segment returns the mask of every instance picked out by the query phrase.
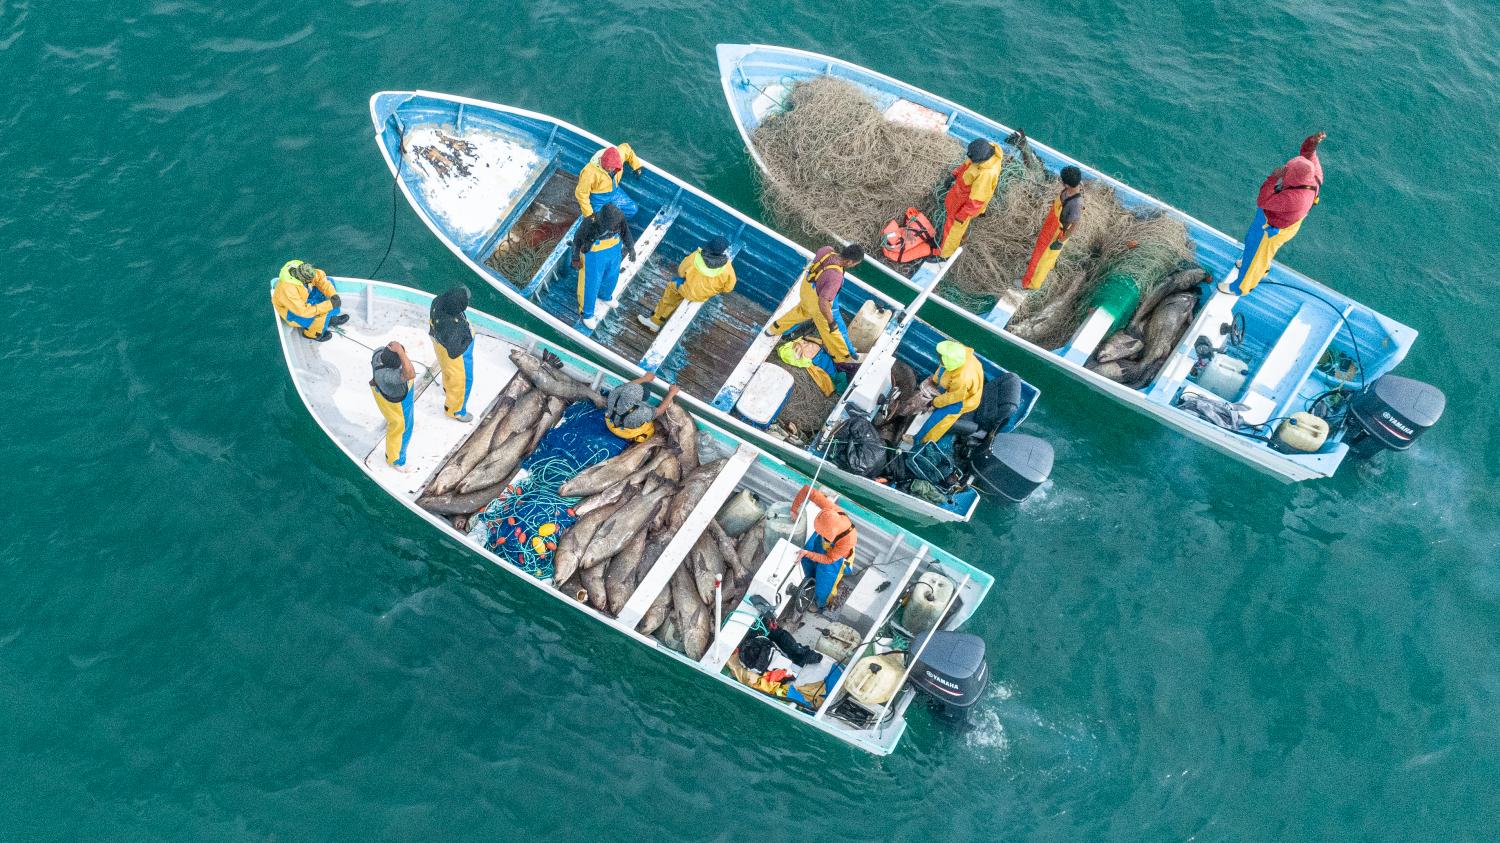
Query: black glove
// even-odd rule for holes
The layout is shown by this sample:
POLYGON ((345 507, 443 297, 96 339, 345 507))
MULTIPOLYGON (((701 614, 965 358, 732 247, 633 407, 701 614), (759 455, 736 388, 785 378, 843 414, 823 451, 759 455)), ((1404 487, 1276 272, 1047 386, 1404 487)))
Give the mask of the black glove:
POLYGON ((627 258, 631 261, 635 261, 637 258, 636 252, 632 249, 626 252, 627 258))
POLYGON ((945 178, 941 189, 945 191, 949 190, 956 181, 956 177, 950 172, 945 178))
POLYGON ((330 299, 332 306, 336 309, 341 308, 341 299, 339 295, 335 294, 330 299))

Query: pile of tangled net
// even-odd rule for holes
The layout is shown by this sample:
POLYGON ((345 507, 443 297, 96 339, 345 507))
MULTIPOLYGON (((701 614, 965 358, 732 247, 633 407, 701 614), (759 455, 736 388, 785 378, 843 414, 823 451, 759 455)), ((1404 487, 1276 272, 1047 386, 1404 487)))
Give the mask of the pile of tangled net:
MULTIPOLYGON (((766 119, 754 132, 753 143, 769 171, 761 181, 763 203, 780 222, 813 237, 857 238, 871 254, 878 254, 880 231, 886 222, 910 205, 938 220, 942 186, 949 171, 963 159, 963 146, 951 136, 889 122, 859 89, 843 80, 824 77, 792 85, 782 112, 766 119)), ((1183 224, 1164 215, 1126 210, 1108 185, 1088 180, 1084 187, 1085 211, 1042 290, 1027 292, 1008 330, 1048 348, 1064 344, 1081 324, 1093 294, 1109 275, 1129 275, 1144 297, 1162 278, 1193 258, 1193 245, 1183 224)), ((985 215, 971 223, 964 252, 944 281, 943 296, 976 312, 987 310, 999 296, 1020 297, 1018 286, 1043 221, 1061 186, 1057 176, 1028 154, 1025 161, 1007 149, 999 187, 985 215)))

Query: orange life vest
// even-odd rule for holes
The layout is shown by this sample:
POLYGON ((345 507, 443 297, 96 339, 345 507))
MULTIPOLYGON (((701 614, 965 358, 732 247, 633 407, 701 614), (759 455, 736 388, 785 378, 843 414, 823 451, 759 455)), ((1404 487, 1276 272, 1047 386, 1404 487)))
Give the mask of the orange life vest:
POLYGON ((903 215, 891 219, 882 230, 882 254, 893 263, 904 263, 922 259, 937 254, 939 247, 935 228, 929 219, 915 207, 908 207, 903 215))

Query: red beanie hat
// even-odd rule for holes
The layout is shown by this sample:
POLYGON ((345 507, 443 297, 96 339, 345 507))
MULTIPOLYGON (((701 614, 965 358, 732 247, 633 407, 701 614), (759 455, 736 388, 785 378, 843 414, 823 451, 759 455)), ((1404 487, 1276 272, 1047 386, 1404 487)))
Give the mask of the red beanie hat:
POLYGON ((619 150, 615 147, 611 146, 603 151, 600 161, 601 166, 607 171, 612 172, 618 171, 622 169, 623 163, 619 150))

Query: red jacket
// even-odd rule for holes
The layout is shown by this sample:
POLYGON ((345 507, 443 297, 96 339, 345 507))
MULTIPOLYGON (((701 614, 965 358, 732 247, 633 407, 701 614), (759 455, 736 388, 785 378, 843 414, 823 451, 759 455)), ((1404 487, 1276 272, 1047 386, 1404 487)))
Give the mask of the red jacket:
POLYGON ((1261 185, 1257 205, 1265 214, 1268 223, 1279 229, 1286 228, 1305 218, 1316 201, 1323 179, 1323 172, 1316 153, 1317 137, 1311 136, 1303 142, 1299 155, 1287 162, 1279 175, 1273 172, 1261 185))

